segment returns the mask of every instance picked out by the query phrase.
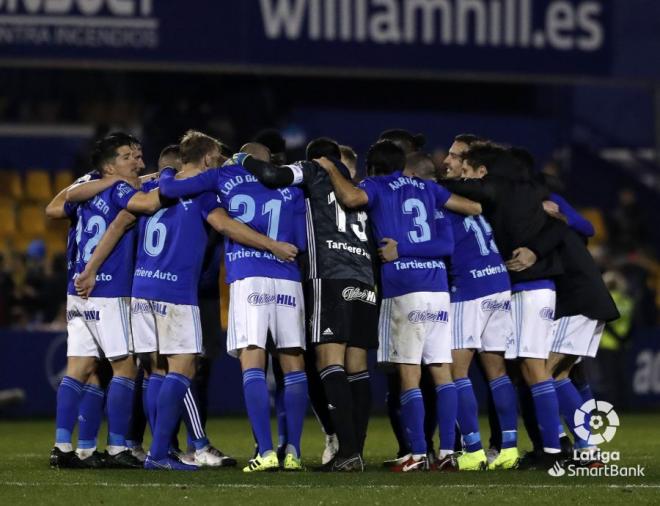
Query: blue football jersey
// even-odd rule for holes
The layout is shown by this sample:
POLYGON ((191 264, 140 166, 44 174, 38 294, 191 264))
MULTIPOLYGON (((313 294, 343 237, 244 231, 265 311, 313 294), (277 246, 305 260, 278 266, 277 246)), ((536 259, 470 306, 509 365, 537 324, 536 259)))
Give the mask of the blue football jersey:
MULTIPOLYGON (((206 192, 194 197, 181 198, 170 206, 161 209, 151 216, 140 216, 138 223, 138 241, 132 292, 132 296, 147 299, 179 304, 198 305, 198 288, 208 237, 207 215, 220 206, 217 196, 213 193, 206 192)), ((158 186, 158 181, 152 181, 143 191, 147 191, 158 186)))
POLYGON ((403 176, 401 172, 396 172, 390 175, 368 178, 360 183, 360 187, 367 193, 369 201, 367 207, 374 235, 378 243, 384 238, 392 238, 399 243, 399 258, 392 262, 384 263, 381 268, 383 297, 388 298, 415 292, 448 292, 446 265, 442 259, 453 251, 453 239, 450 223, 445 219, 437 219, 437 213, 443 213, 442 208, 451 195, 446 189, 431 181, 403 176), (424 257, 415 255, 413 250, 427 243, 436 244, 433 255, 424 257))
MULTIPOLYGON (((64 207, 64 211, 70 222, 70 225, 67 234, 66 251, 65 255, 67 264, 67 293, 75 293, 75 288, 73 284, 75 269, 77 250, 76 235, 76 231, 78 219, 78 215, 77 211, 80 204, 77 202, 65 202, 64 207)), ((83 183, 92 180, 100 179, 100 176, 95 170, 75 180, 74 184, 83 183)))
POLYGON ((452 225, 455 244, 453 253, 450 260, 449 276, 451 288, 450 293, 452 302, 471 300, 511 289, 510 282, 506 267, 495 243, 491 226, 482 215, 474 216, 463 216, 447 210, 446 214, 452 225))
MULTIPOLYGON (((215 169, 210 169, 195 177, 183 180, 176 180, 164 174, 161 180, 161 193, 169 197, 196 194, 206 191, 212 191, 217 194, 228 215, 246 224, 255 230, 276 240, 294 244, 301 251, 306 250, 306 229, 304 193, 297 187, 270 189, 264 186, 240 165, 226 165, 215 169)), ((250 277, 264 277, 300 281, 301 277, 299 266, 294 262, 281 262, 272 253, 245 246, 225 237, 225 263, 228 283, 250 277)))
MULTIPOLYGON (((78 215, 78 221, 76 227, 76 242, 77 246, 75 271, 77 275, 83 272, 95 249, 110 224, 127 205, 136 190, 124 182, 119 182, 89 200, 80 204, 77 211, 78 215)), ((98 270, 96 284, 91 295, 95 297, 117 297, 130 296, 133 274, 136 229, 132 228, 125 233, 108 257, 98 270)), ((68 293, 75 294, 75 289, 70 285, 68 293)))

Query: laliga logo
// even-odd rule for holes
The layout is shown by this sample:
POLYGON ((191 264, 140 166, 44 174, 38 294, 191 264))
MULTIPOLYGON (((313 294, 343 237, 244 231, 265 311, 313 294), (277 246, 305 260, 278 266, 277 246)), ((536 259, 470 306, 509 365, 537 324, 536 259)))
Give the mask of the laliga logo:
POLYGON ((553 308, 547 307, 545 307, 540 310, 539 315, 542 319, 547 320, 554 320, 554 312, 553 308))
POLYGON ((590 445, 596 445, 611 441, 616 434, 617 428, 620 424, 618 415, 614 410, 612 404, 604 401, 596 401, 592 399, 583 404, 574 414, 575 434, 590 445), (591 431, 597 431, 606 427, 602 433, 594 433, 591 431), (588 427, 586 426, 587 422, 587 416, 589 414, 588 427))

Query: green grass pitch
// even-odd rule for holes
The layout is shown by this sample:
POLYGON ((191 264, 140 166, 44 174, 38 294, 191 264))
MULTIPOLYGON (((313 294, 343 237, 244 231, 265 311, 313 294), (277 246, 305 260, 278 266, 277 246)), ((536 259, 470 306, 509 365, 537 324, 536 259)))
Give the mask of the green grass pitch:
MULTIPOLYGON (((362 474, 277 473, 246 475, 240 471, 252 449, 252 440, 247 420, 242 418, 213 419, 209 423, 209 435, 221 449, 239 459, 239 468, 208 470, 193 473, 110 470, 94 471, 51 470, 48 466, 48 455, 52 444, 53 424, 51 420, 0 421, 0 506, 27 504, 34 506, 49 504, 74 505, 98 504, 147 505, 243 504, 288 506, 302 504, 407 505, 422 504, 487 504, 491 505, 528 504, 580 505, 619 504, 660 504, 660 414, 624 414, 620 415, 621 425, 613 441, 601 449, 621 452, 620 466, 644 466, 646 476, 637 478, 609 477, 568 477, 554 478, 543 472, 502 471, 488 472, 394 474, 380 468, 381 461, 392 456, 395 446, 386 418, 376 417, 370 423, 366 452, 367 471, 362 474)), ((318 464, 323 443, 318 424, 311 417, 306 424, 303 443, 304 461, 308 466, 318 464)), ((527 447, 527 441, 521 441, 521 448, 527 447)))

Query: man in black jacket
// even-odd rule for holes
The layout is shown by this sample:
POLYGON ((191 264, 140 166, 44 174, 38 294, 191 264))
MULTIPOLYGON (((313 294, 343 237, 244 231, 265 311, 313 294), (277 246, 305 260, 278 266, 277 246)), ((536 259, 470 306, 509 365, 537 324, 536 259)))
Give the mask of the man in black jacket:
POLYGON ((512 312, 515 330, 513 338, 507 343, 506 358, 521 358, 521 371, 531 390, 543 443, 543 457, 534 461, 523 459, 520 467, 551 467, 560 453, 559 432, 560 419, 558 402, 552 379, 546 368, 553 325, 555 302, 554 278, 564 272, 557 250, 566 232, 566 225, 546 215, 542 207, 543 188, 534 182, 525 168, 511 151, 489 144, 474 144, 463 156, 463 175, 467 180, 445 182, 446 187, 452 192, 482 203, 484 214, 492 226, 496 243, 509 271, 512 284, 512 312))

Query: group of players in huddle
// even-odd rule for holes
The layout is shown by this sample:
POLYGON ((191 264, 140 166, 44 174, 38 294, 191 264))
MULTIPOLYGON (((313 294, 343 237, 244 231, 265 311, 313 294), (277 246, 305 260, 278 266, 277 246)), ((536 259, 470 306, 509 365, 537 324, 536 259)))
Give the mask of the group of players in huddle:
POLYGON ((211 445, 200 422, 192 383, 196 358, 203 350, 197 291, 210 227, 224 235, 224 262, 230 291, 227 352, 241 361, 245 402, 256 444, 255 454, 242 471, 303 470, 300 443, 304 419, 310 400, 327 438, 320 471, 361 471, 372 399, 367 351, 378 349, 378 364, 388 376, 388 414, 399 445, 398 456, 385 464, 395 471, 549 468, 557 462, 599 466, 597 449, 575 434, 574 412, 593 395, 579 369, 580 358, 595 355, 604 324, 619 315, 585 244, 594 229, 562 197, 552 192, 535 171, 532 157, 525 150, 497 145, 473 135, 457 135, 441 168, 422 150, 424 137, 401 130, 388 130, 370 148, 366 157, 367 178, 356 184, 350 153, 330 138, 317 138, 307 145, 306 160, 288 163, 261 143, 247 143, 234 155, 219 141, 198 131, 188 131, 178 144, 162 150, 157 174, 139 177, 144 165, 138 140, 124 133, 111 134, 97 143, 91 160, 94 171, 60 193, 47 207, 48 217, 69 219, 68 368, 58 390, 55 445, 49 458, 53 467, 143 467, 147 469, 195 470, 202 466, 232 466, 237 462, 211 445), (148 455, 127 443, 138 367, 144 369, 143 407, 153 436, 148 455), (487 452, 480 436, 476 398, 467 372, 475 354, 489 385, 491 439, 487 452), (270 426, 270 398, 265 374, 270 353, 278 381, 276 400, 280 441, 274 448, 270 426), (517 436, 519 406, 535 449, 519 457, 517 436), (194 442, 192 454, 178 452, 173 442, 182 417, 194 442), (99 387, 95 372, 101 358, 109 359, 113 375, 106 392, 99 387), (108 423, 108 446, 103 455, 95 447, 105 400, 108 423), (77 450, 73 450, 71 434, 79 420, 77 450), (432 438, 439 425, 440 447, 435 451, 432 438), (574 442, 564 433, 562 416, 574 442))

